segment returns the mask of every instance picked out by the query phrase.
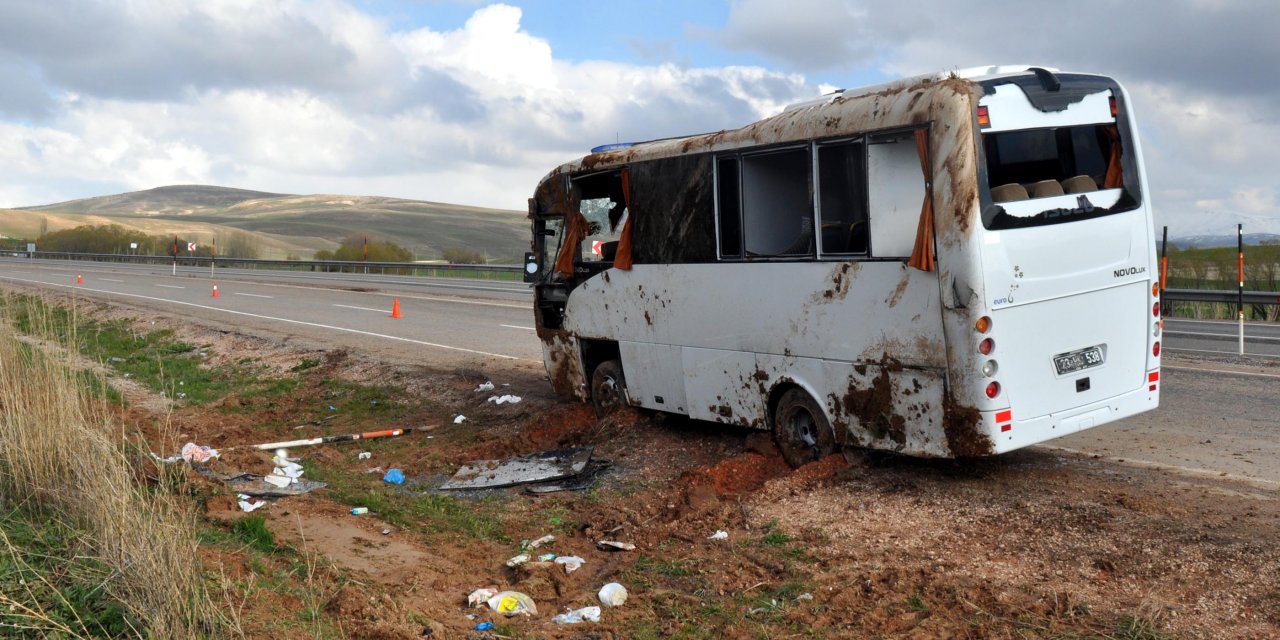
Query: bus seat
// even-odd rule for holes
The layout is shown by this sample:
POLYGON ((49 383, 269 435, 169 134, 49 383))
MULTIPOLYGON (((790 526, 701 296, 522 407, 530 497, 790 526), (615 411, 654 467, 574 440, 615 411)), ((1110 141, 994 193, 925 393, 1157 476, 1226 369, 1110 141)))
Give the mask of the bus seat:
POLYGON ((1028 199, 1028 194, 1026 189, 1021 185, 1017 183, 1010 183, 991 188, 991 194, 994 202, 1004 202, 1022 200, 1028 199))
POLYGON ((1048 179, 1034 183, 1031 188, 1031 198, 1037 198, 1064 195, 1063 185, 1056 180, 1048 179))
POLYGON ((602 243, 601 248, 601 261, 610 262, 614 261, 619 243, 619 241, 611 241, 609 242, 602 243))
POLYGON ((1079 175, 1063 181, 1062 186, 1065 192, 1069 194, 1092 192, 1097 190, 1097 185, 1093 178, 1087 175, 1079 175))

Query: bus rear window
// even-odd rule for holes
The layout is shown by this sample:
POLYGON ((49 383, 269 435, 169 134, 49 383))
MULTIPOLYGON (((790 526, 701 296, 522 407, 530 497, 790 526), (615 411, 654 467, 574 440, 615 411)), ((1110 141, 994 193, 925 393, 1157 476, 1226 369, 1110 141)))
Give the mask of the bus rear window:
POLYGON ((1096 124, 986 133, 983 138, 987 178, 993 203, 1001 207, 1003 212, 987 222, 988 229, 996 229, 1059 223, 1131 209, 1136 203, 1132 195, 1123 193, 1122 144, 1115 123, 1096 124))

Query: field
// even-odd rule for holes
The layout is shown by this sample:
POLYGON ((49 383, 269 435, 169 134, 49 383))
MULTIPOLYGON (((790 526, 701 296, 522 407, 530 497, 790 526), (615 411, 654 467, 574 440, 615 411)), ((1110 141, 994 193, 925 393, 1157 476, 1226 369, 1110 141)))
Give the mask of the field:
POLYGON ((410 250, 418 260, 440 259, 446 248, 472 249, 487 257, 490 263, 518 264, 529 244, 527 223, 523 212, 370 196, 272 194, 216 187, 176 186, 7 211, 0 217, 0 236, 34 240, 42 229, 56 231, 82 225, 116 224, 152 235, 176 235, 184 241, 207 243, 216 236, 235 230, 249 233, 264 258, 283 259, 292 254, 308 260, 317 250, 336 248, 343 238, 359 232, 394 242, 410 250))

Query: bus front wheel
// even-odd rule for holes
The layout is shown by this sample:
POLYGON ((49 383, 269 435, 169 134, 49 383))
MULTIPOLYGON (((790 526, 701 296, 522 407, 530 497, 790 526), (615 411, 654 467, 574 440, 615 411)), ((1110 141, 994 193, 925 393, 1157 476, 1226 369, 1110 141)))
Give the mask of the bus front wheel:
POLYGON ((837 446, 832 429, 821 407, 801 388, 792 388, 785 392, 779 400, 774 411, 772 428, 775 440, 786 461, 793 469, 836 452, 837 446))
POLYGON ((616 411, 626 404, 626 386, 621 364, 618 360, 608 360, 598 364, 593 373, 591 383, 591 401, 597 415, 603 417, 616 411))

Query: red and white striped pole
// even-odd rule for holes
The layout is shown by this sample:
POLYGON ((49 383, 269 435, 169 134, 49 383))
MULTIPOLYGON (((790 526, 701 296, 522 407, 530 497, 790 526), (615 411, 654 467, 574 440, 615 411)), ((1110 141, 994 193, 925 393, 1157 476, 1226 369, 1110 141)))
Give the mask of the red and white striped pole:
POLYGON ((1243 243, 1242 224, 1238 224, 1238 317, 1239 355, 1244 355, 1244 317, 1245 317, 1243 305, 1244 279, 1244 266, 1243 243))

